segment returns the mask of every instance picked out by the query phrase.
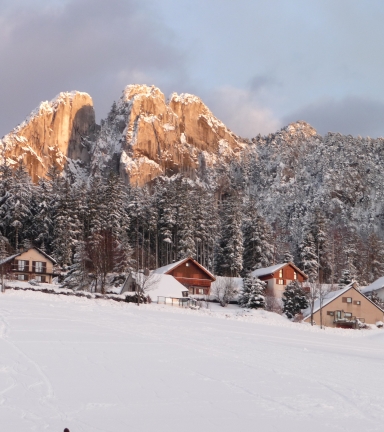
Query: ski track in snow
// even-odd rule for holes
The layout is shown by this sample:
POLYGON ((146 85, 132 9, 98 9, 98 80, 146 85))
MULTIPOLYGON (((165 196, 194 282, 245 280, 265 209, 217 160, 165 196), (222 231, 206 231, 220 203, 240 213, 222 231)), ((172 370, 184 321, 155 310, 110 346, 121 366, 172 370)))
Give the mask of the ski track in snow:
POLYGON ((139 307, 129 304, 26 292, 8 292, 0 297, 0 428, 8 432, 39 431, 62 431, 66 426, 72 431, 185 431, 205 430, 221 432, 262 428, 263 432, 286 430, 311 431, 381 431, 384 418, 384 402, 382 370, 384 355, 384 331, 351 332, 345 331, 319 331, 291 324, 270 314, 262 323, 243 320, 219 318, 214 314, 149 305, 139 307))

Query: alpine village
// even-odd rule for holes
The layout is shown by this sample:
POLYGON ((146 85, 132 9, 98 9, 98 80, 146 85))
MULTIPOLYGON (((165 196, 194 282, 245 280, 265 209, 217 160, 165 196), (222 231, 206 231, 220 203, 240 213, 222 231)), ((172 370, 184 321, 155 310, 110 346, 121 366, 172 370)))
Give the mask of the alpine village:
POLYGON ((88 94, 79 92, 61 93, 50 102, 42 102, 30 116, 1 140, 0 193, 0 259, 2 296, 11 290, 31 290, 53 295, 63 295, 141 304, 153 303, 194 310, 209 308, 215 303, 223 307, 236 307, 240 310, 259 309, 282 315, 285 319, 308 325, 363 330, 384 325, 384 209, 383 204, 384 140, 329 134, 321 136, 304 120, 290 124, 274 134, 244 138, 235 135, 194 95, 174 93, 168 101, 157 87, 131 84, 125 88, 119 100, 113 103, 107 118, 96 125, 92 99, 88 94))

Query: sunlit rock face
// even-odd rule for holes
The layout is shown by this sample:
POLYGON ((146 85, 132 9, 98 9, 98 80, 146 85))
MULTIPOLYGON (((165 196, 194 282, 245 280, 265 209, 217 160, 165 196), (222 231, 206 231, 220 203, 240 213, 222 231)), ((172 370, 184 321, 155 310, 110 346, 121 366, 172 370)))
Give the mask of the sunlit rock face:
POLYGON ((88 94, 75 91, 61 93, 50 102, 42 102, 38 108, 32 112, 28 118, 3 138, 1 142, 2 157, 6 157, 10 164, 15 165, 21 158, 24 162, 26 167, 34 182, 40 178, 46 176, 49 167, 55 164, 62 169, 69 162, 75 162, 85 166, 90 162, 90 147, 89 138, 95 134, 97 127, 95 121, 95 116, 92 99, 88 94))
POLYGON ((222 122, 217 119, 198 97, 187 94, 173 94, 167 103, 163 94, 157 87, 142 85, 129 85, 125 89, 118 103, 114 105, 106 121, 102 122, 100 135, 95 147, 93 165, 103 169, 107 168, 117 170, 133 185, 142 186, 160 175, 170 175, 182 173, 192 178, 204 175, 203 171, 217 163, 218 159, 225 161, 239 156, 244 144, 222 122))
POLYGON ((161 175, 171 176, 180 173, 192 179, 203 178, 208 171, 218 163, 225 163, 239 157, 245 144, 220 121, 212 113, 198 97, 187 94, 172 94, 168 102, 157 87, 142 85, 129 85, 124 90, 120 99, 114 104, 107 118, 101 122, 101 126, 96 125, 92 99, 88 94, 76 91, 61 93, 50 102, 44 102, 21 124, 2 139, 2 151, 1 156, 5 156, 10 164, 16 165, 18 160, 23 160, 34 182, 46 175, 50 166, 55 165, 62 169, 66 166, 75 174, 79 172, 91 174, 98 170, 106 175, 111 171, 119 172, 126 182, 140 187, 161 175))

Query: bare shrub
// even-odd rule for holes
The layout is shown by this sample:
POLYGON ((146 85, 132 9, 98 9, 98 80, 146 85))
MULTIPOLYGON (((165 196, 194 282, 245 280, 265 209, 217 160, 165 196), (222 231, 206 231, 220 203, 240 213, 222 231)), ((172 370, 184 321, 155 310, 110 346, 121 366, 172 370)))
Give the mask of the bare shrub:
POLYGON ((233 300, 237 293, 237 289, 233 278, 227 277, 223 277, 216 281, 214 286, 212 290, 212 294, 215 300, 219 302, 222 307, 225 307, 233 300))

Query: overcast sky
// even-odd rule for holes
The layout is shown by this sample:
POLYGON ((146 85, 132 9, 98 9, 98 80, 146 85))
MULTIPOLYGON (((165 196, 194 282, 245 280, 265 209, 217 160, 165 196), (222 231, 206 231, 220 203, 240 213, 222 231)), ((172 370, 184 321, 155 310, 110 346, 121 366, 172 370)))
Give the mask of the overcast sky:
POLYGON ((329 131, 373 137, 384 136, 384 52, 382 45, 384 38, 384 1, 378 0, 115 0, 0 0, 0 137, 19 123, 43 100, 50 100, 61 91, 78 90, 87 92, 93 97, 97 119, 105 117, 113 101, 117 100, 126 85, 136 83, 155 84, 168 96, 174 91, 197 94, 236 134, 246 137, 273 132, 292 121, 306 120, 322 134, 329 131))

